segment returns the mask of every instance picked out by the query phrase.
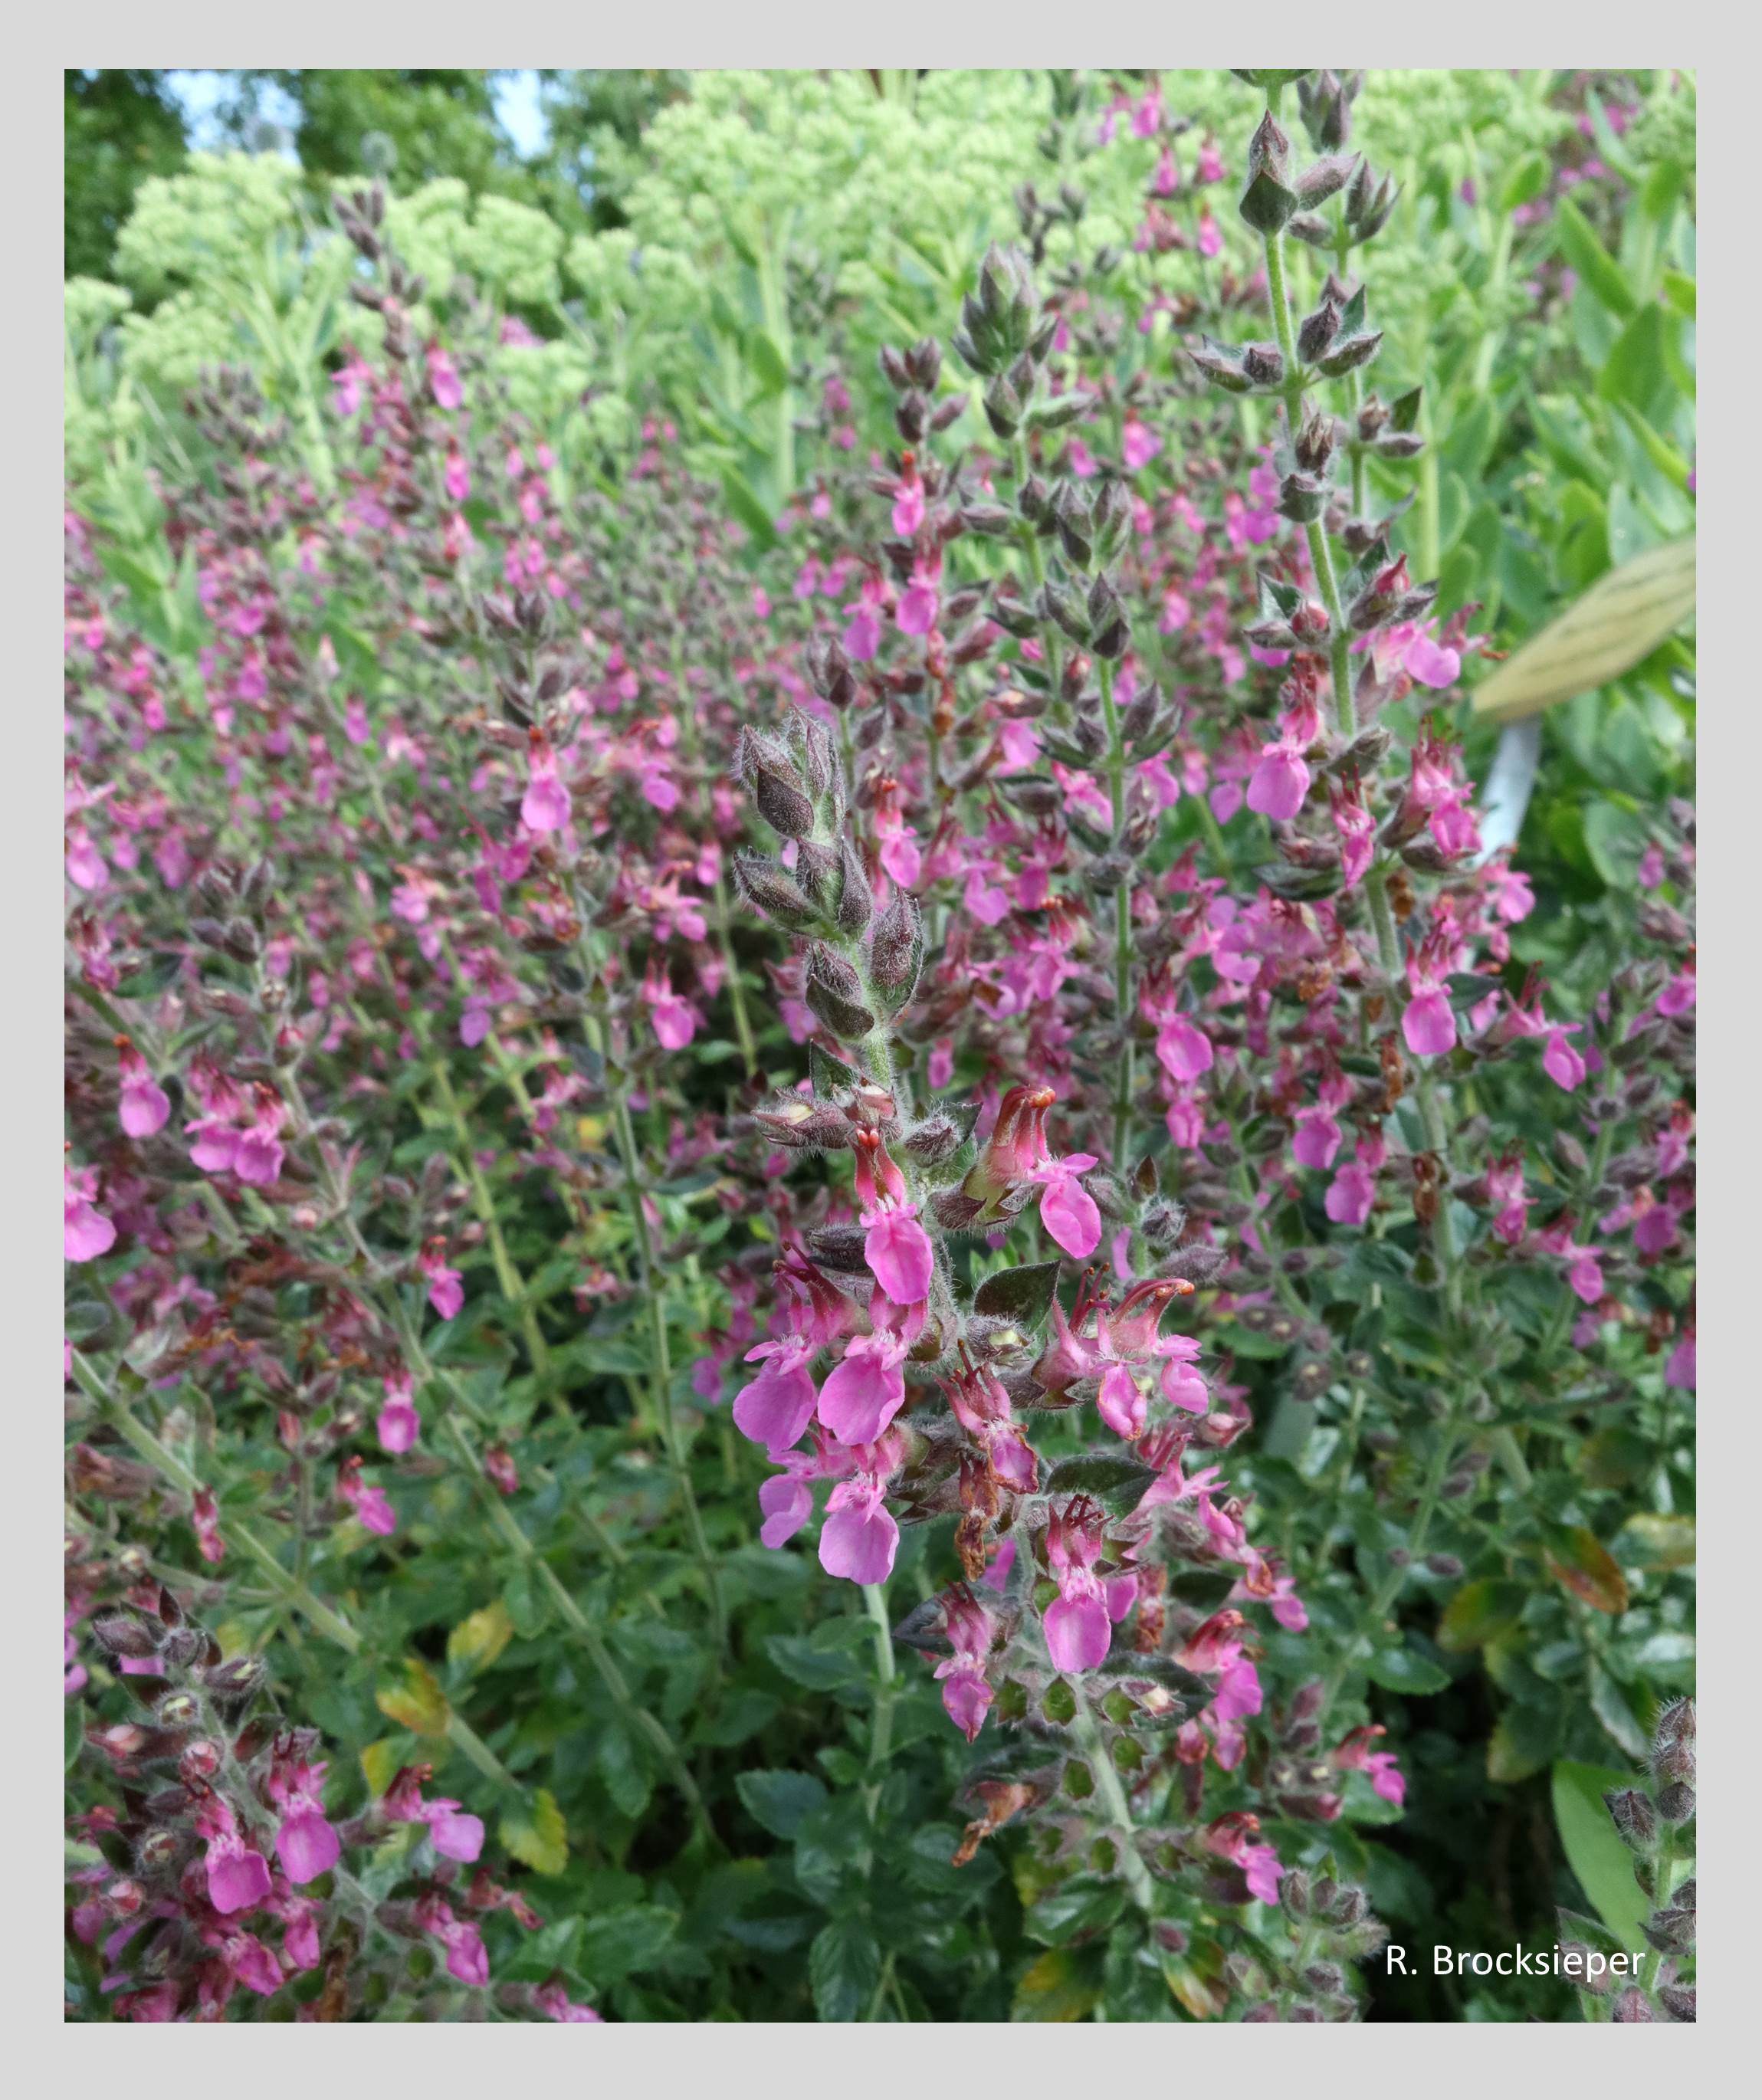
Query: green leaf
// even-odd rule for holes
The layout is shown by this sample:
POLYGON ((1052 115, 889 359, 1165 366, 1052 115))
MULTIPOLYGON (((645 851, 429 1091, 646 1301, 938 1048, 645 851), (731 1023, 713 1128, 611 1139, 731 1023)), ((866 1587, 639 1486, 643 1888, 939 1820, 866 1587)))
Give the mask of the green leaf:
POLYGON ((1057 1260, 1001 1270, 985 1278, 977 1287, 973 1301, 974 1311, 983 1315, 1013 1320, 1025 1326, 1032 1326, 1045 1316, 1051 1304, 1061 1264, 1057 1260))
POLYGON ((1436 1638, 1439 1647, 1451 1652, 1464 1652, 1479 1647, 1513 1623, 1521 1613, 1526 1594, 1518 1584, 1492 1578, 1481 1578, 1467 1584, 1451 1599, 1442 1616, 1436 1638))
POLYGON ((1384 1688, 1411 1696, 1425 1696, 1445 1689, 1451 1681, 1447 1672, 1407 1645, 1395 1645, 1376 1648, 1363 1665, 1370 1680, 1384 1688))
POLYGON ((620 1813, 634 1820, 642 1815, 651 1797, 651 1783, 632 1736, 616 1720, 608 1724, 600 1740, 595 1762, 612 1802, 620 1813))
POLYGON ((1103 1453, 1075 1456, 1059 1461, 1046 1480, 1044 1492, 1050 1496, 1085 1494, 1102 1503, 1111 1514, 1121 1516, 1134 1508, 1156 1476, 1156 1469, 1124 1455, 1103 1453))
POLYGON ((762 399, 773 397, 784 392, 790 382, 788 364, 772 336, 764 329, 755 329, 748 337, 744 346, 748 364, 759 382, 762 399))
POLYGON ((865 1674, 863 1665, 846 1651, 817 1645, 808 1637, 779 1635, 767 1637, 764 1643, 765 1651, 776 1666, 794 1682, 813 1690, 831 1690, 862 1680, 865 1674))
POLYGON ((1124 1882, 1090 1874, 1076 1874, 1042 1897, 1028 1909, 1023 1920, 1024 1930, 1033 1938, 1051 1946, 1062 1946, 1080 1936, 1089 1937, 1112 1924, 1124 1907, 1127 1893, 1124 1882))
POLYGON ((577 1961, 582 1976, 597 1985, 603 1985, 652 1965, 674 1937, 678 1921, 675 1913, 654 1906, 638 1905, 594 1913, 585 1919, 577 1961))
POLYGON ((502 1601, 514 1632, 523 1639, 534 1638, 542 1631, 549 1617, 548 1601, 529 1561, 523 1560, 510 1571, 503 1586, 502 1601))
POLYGON ((745 527, 762 551, 771 552, 779 543, 775 526, 767 509, 753 488, 736 468, 725 468, 722 478, 723 492, 731 510, 745 527))
POLYGON ((718 1709, 700 1722, 691 1735, 694 1743, 715 1747, 733 1747, 748 1740, 770 1724, 779 1710, 779 1701, 771 1693, 750 1688, 735 1689, 726 1696, 718 1709))
POLYGON ((1610 1673, 1593 1658, 1589 1665, 1588 1675, 1591 1709, 1600 1723, 1621 1750, 1637 1762, 1645 1758, 1649 1749, 1648 1739, 1626 1697, 1610 1673))
POLYGON ((559 1804, 547 1789, 539 1789, 527 1802, 504 1811, 499 1822, 499 1835, 505 1849, 537 1873, 546 1875, 560 1875, 567 1868, 569 1855, 567 1827, 559 1804))
POLYGON ((833 1920, 817 1935, 809 1952, 809 1971, 816 2011, 821 2021, 841 2023, 860 2019, 879 1981, 881 1962, 880 1951, 868 1926, 857 1920, 833 1920))
POLYGON ((1621 267, 1605 250, 1591 226, 1570 197, 1561 199, 1557 210, 1561 249, 1583 285, 1602 305, 1623 320, 1635 314, 1640 302, 1621 267))
POLYGON ((1501 218, 1540 196, 1548 185, 1552 170, 1547 157, 1537 148, 1521 156, 1508 170, 1498 193, 1498 210, 1501 218))
POLYGON ((1644 1944, 1640 1926, 1652 1906, 1634 1879, 1633 1855, 1616 1831, 1602 1797, 1605 1792, 1632 1785, 1632 1774, 1563 1759, 1553 1767, 1552 1787, 1555 1818, 1568 1861, 1596 1912, 1625 1946, 1637 1950, 1644 1944))
POLYGON ((787 1842, 794 1840, 806 1816, 828 1800, 827 1789, 819 1780, 806 1772, 759 1770, 739 1773, 735 1784, 741 1800, 753 1818, 773 1835, 787 1842))

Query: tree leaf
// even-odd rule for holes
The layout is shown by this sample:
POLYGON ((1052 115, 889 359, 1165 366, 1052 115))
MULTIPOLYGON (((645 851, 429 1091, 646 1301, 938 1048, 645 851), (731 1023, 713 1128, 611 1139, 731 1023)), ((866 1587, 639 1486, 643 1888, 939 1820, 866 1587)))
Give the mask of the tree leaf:
POLYGON ((832 1920, 816 1937, 809 1952, 810 1978, 817 2014, 823 2022, 856 2022, 866 2009, 879 1979, 881 1957, 875 1939, 867 1925, 855 1919, 832 1920))
POLYGON ((1640 1926, 1652 1906, 1635 1881, 1632 1855, 1617 1832, 1603 1800, 1605 1792, 1632 1785, 1632 1774, 1562 1759, 1553 1767, 1552 1788, 1555 1818, 1569 1864, 1598 1915, 1626 1947, 1637 1950, 1644 1944, 1640 1926))
POLYGON ((547 1789, 539 1789, 527 1802, 505 1810, 499 1820, 499 1837, 506 1851, 537 1873, 547 1875, 562 1874, 568 1864, 569 1850, 566 1823, 556 1800, 547 1789))
POLYGON ((1694 609, 1696 600, 1696 538, 1694 534, 1647 551, 1598 579, 1566 611, 1535 636, 1476 689, 1473 703, 1476 714, 1503 722, 1521 718, 1617 679, 1652 652, 1694 609))
POLYGON ((742 1802, 757 1822, 773 1835, 785 1841, 793 1841, 807 1815, 826 1802, 828 1791, 819 1779, 804 1772, 761 1770, 739 1773, 735 1782, 742 1802))

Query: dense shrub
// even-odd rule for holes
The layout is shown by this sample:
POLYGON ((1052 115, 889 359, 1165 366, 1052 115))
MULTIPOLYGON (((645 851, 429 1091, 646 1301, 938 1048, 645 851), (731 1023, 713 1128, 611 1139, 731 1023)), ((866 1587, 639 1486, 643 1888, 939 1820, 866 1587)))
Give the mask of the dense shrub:
POLYGON ((704 76, 656 120, 620 192, 630 228, 569 247, 541 213, 442 180, 402 199, 347 185, 320 232, 272 163, 203 161, 144 196, 118 252, 134 290, 70 286, 68 554, 69 2009, 76 2017, 1190 2018, 1693 2017, 1693 651, 1675 638, 1550 717, 1535 805, 1477 796, 1493 735, 1460 701, 1485 668, 1614 563, 1693 528, 1692 142, 1680 82, 1316 74, 1214 80, 941 75, 879 101, 868 77, 704 76), (1527 1946, 1552 1965, 1520 1987, 1384 1974, 1387 1930, 1420 1944, 1527 1946), (1631 1983, 1574 1994, 1555 1943, 1638 1958, 1631 1983))

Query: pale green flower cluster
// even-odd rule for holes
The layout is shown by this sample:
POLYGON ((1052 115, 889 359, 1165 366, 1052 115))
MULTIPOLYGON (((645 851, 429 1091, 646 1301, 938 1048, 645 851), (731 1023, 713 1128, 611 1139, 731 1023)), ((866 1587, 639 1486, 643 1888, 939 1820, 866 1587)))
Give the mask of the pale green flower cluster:
MULTIPOLYGON (((584 430, 583 392, 596 445, 627 437, 643 408, 658 401, 701 444, 729 464, 789 457, 789 426, 806 408, 790 379, 804 364, 869 360, 878 342, 945 329, 988 240, 1017 236, 1016 189, 1030 182, 1047 198, 1068 182, 1087 199, 1080 228, 1053 231, 1049 265, 1109 245, 1129 255, 1159 147, 1120 125, 1109 143, 1097 135, 1113 83, 1092 74, 1058 125, 1050 75, 1015 69, 879 77, 851 71, 698 73, 632 148, 607 144, 600 173, 621 197, 629 226, 570 240, 542 210, 440 179, 388 202, 386 236, 426 287, 411 320, 419 337, 440 327, 467 280, 493 310, 516 310, 552 341, 493 353, 518 407, 541 426, 584 430)), ((69 399, 82 447, 102 441, 104 416, 138 419, 144 396, 169 413, 206 365, 249 362, 272 402, 312 419, 326 364, 345 344, 372 353, 382 324, 347 295, 358 263, 347 242, 310 209, 298 169, 280 157, 194 154, 183 174, 144 183, 118 245, 119 287, 70 287, 67 319, 85 376, 69 399)), ((1444 163, 1454 192, 1551 144, 1570 120, 1548 107, 1546 73, 1373 72, 1354 112, 1354 139, 1401 181, 1444 163)), ((1410 192, 1391 228, 1378 292, 1393 342, 1424 333, 1464 297, 1463 252, 1486 243, 1490 221, 1462 207, 1460 242, 1437 238, 1436 201, 1422 214, 1410 192)), ((1185 181, 1208 130, 1221 142, 1233 181, 1207 193, 1233 257, 1252 264, 1231 205, 1255 94, 1225 73, 1165 73, 1164 105, 1192 126, 1176 148, 1185 181)), ((1654 96, 1640 129, 1663 137, 1693 121, 1693 91, 1654 96)), ((1146 285, 1193 264, 1133 258, 1128 267, 1146 285)))

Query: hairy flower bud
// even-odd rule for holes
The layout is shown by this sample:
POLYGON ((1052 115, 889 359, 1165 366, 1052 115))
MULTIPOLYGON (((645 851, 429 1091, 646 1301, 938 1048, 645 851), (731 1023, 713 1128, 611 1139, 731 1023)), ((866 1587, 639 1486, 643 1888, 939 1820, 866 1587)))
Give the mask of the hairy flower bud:
POLYGON ((864 1003, 861 977, 847 961, 824 943, 816 942, 807 951, 804 997, 811 1011, 834 1035, 846 1042, 859 1042, 877 1026, 876 1017, 864 1003))
POLYGON ((1648 1851, 1657 1841, 1657 1821, 1651 1800, 1636 1789, 1611 1789, 1604 1793, 1603 1799, 1619 1836, 1635 1851, 1648 1851))
POLYGON ((870 973, 872 985, 881 996, 881 1003, 890 1013, 896 1013, 908 1003, 916 985, 923 958, 925 935, 922 912, 916 898, 908 892, 896 887, 887 908, 876 924, 872 940, 870 973))
POLYGON ((806 932, 819 923, 819 913, 787 870, 766 857, 746 849, 737 849, 733 858, 733 871, 737 887, 749 905, 762 915, 789 932, 806 932))

